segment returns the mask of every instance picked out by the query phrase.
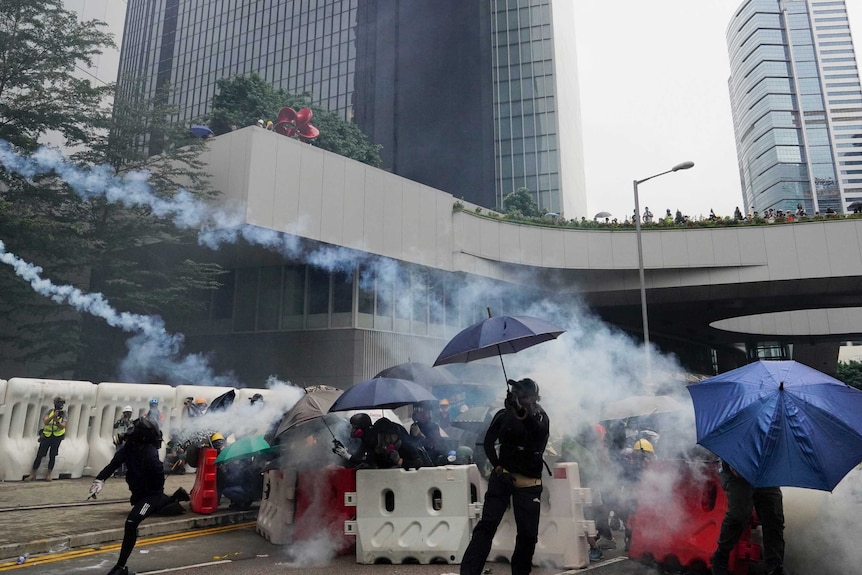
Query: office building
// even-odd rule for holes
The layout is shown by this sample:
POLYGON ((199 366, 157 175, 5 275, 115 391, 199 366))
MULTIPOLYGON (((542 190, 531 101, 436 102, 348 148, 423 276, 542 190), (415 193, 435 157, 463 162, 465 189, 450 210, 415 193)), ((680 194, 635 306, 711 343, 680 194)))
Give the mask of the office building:
POLYGON ((748 0, 739 7, 726 30, 731 70, 729 85, 742 187, 747 210, 763 211, 769 208, 795 211, 798 204, 802 204, 808 214, 851 211, 852 203, 862 201, 862 93, 845 0, 748 0))
POLYGON ((485 207, 499 207, 506 194, 527 186, 542 210, 572 217, 587 215, 574 42, 574 10, 569 0, 407 0, 197 0, 130 0, 121 56, 121 81, 132 90, 132 77, 141 80, 146 96, 153 97, 161 87, 172 87, 171 101, 179 108, 179 120, 190 122, 207 114, 220 78, 257 73, 274 86, 295 93, 310 92, 314 103, 357 123, 373 142, 381 144, 385 169, 485 207))

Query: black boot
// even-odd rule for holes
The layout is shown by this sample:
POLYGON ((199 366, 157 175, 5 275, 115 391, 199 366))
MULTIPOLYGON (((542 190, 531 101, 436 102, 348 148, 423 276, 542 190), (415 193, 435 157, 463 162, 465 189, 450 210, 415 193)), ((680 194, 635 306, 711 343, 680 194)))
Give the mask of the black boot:
POLYGON ((117 565, 107 574, 110 575, 129 575, 128 568, 125 566, 121 566, 117 565))
POLYGON ((185 502, 190 501, 190 497, 187 491, 182 487, 180 487, 173 493, 172 498, 176 501, 181 502, 185 502))

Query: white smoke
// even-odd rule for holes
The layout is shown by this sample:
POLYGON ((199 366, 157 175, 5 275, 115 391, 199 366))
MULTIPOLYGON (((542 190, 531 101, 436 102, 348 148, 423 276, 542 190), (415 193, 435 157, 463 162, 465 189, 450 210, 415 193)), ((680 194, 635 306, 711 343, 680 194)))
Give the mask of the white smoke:
POLYGON ((18 276, 27 281, 36 292, 59 304, 66 304, 81 312, 101 318, 109 325, 135 335, 127 342, 129 354, 121 366, 121 374, 129 381, 144 381, 151 377, 160 377, 170 381, 220 386, 236 384, 236 378, 231 374, 215 374, 204 356, 197 354, 180 357, 184 335, 168 333, 161 317, 139 315, 115 310, 101 293, 86 293, 72 285, 57 285, 41 276, 42 268, 27 262, 6 250, 5 243, 0 239, 0 262, 10 266, 18 276))

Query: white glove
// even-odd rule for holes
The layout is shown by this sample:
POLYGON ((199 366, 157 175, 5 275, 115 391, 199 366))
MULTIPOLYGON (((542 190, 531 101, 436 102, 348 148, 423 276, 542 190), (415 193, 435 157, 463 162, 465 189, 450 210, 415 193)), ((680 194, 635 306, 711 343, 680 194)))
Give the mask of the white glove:
POLYGON ((346 460, 350 459, 351 455, 344 445, 339 445, 334 447, 332 451, 337 455, 341 457, 346 460))
POLYGON ((103 488, 104 483, 102 480, 94 479, 89 489, 89 496, 94 498, 100 493, 103 488))

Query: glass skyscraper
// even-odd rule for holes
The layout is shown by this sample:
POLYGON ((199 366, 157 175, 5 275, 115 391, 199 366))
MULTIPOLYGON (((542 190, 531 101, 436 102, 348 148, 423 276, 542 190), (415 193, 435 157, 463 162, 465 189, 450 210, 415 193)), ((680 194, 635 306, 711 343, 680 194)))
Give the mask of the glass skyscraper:
POLYGON ((308 92, 315 103, 357 123, 373 142, 381 144, 385 169, 486 207, 500 207, 505 194, 528 187, 542 210, 572 217, 587 215, 573 31, 574 13, 568 0, 293 0, 129 0, 121 55, 121 88, 153 98, 161 88, 171 86, 171 102, 179 108, 179 121, 190 121, 208 114, 218 79, 256 72, 276 87, 295 93, 308 92))
POLYGON ((844 0, 748 0, 739 7, 726 30, 731 70, 729 86, 741 179, 746 208, 762 212, 768 208, 794 211, 800 202, 809 214, 833 210, 843 213, 852 202, 862 201, 862 89, 844 0))

